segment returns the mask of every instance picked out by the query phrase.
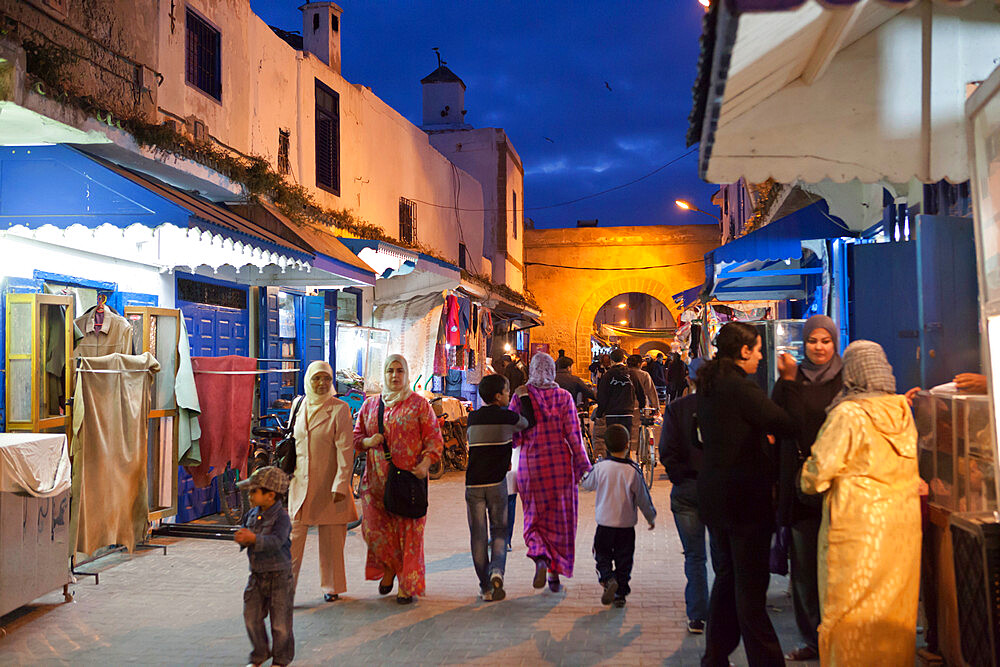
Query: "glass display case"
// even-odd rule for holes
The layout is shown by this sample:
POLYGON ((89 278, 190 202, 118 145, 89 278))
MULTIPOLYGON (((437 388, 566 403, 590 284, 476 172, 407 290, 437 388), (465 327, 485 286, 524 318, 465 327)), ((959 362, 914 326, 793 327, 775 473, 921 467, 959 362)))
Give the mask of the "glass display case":
POLYGON ((73 393, 73 372, 66 372, 67 362, 72 368, 73 342, 74 298, 69 296, 29 293, 6 295, 6 383, 5 390, 6 430, 13 431, 69 433, 71 422, 67 399, 73 393))
POLYGON ((389 339, 389 330, 337 323, 336 368, 338 391, 343 394, 350 390, 360 391, 366 394, 372 394, 382 392, 382 369, 386 358, 389 339))
POLYGON ((921 477, 929 486, 929 502, 949 511, 991 511, 997 509, 997 492, 995 474, 995 448, 992 434, 989 397, 982 395, 966 395, 922 391, 914 398, 913 409, 918 435, 918 462, 921 477))
POLYGON ((160 372, 154 375, 147 418, 147 441, 146 460, 149 521, 177 515, 178 466, 178 447, 175 421, 178 415, 175 392, 175 381, 179 359, 178 348, 181 314, 179 310, 144 306, 125 307, 125 317, 133 329, 133 351, 138 354, 149 351, 160 363, 160 372))
POLYGON ((763 358, 758 367, 755 378, 758 382, 769 394, 778 378, 777 359, 781 354, 786 353, 791 354, 799 364, 804 360, 804 347, 802 341, 802 332, 805 320, 769 320, 746 322, 757 330, 761 337, 763 358))

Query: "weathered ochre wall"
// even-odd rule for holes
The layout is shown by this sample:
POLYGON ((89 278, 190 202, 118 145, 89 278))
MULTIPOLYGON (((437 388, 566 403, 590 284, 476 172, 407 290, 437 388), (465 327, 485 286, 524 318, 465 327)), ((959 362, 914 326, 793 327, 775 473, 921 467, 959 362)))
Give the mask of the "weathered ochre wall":
POLYGON ((607 300, 626 292, 647 293, 667 306, 676 320, 680 313, 671 295, 704 282, 703 255, 718 245, 719 229, 712 225, 688 225, 684 226, 647 226, 543 229, 525 229, 524 246, 528 284, 543 310, 543 326, 532 329, 532 343, 548 343, 551 350, 565 349, 567 354, 576 360, 574 371, 582 373, 590 361, 590 335, 595 314, 607 300), (559 268, 555 267, 587 267, 583 269, 559 268))

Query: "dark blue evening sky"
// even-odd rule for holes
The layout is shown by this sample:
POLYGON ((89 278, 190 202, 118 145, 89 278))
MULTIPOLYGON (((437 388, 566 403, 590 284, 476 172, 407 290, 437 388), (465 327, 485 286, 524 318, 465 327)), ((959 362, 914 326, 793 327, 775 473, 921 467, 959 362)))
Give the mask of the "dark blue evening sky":
MULTIPOLYGON (((717 188, 698 179, 696 152, 633 186, 567 206, 539 208, 589 195, 637 179, 687 152, 684 146, 703 10, 696 0, 622 1, 443 1, 341 0, 342 72, 348 81, 364 85, 418 126, 421 121, 421 79, 438 66, 432 47, 439 47, 448 67, 466 82, 466 120, 475 127, 504 127, 525 166, 525 213, 540 227, 574 226, 576 219, 599 219, 599 225, 711 223, 710 219, 698 213, 679 211, 672 202, 683 197, 712 214, 711 195, 717 188)), ((301 31, 300 1, 250 0, 254 10, 265 22, 287 30, 301 31)))

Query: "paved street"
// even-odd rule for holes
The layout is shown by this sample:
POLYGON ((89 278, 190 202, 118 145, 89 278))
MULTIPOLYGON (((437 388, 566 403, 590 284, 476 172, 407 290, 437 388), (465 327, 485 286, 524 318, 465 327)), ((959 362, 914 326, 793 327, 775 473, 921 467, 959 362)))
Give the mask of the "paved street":
MULTIPOLYGON (((703 636, 690 636, 685 629, 683 557, 669 510, 669 484, 658 469, 652 495, 660 515, 655 531, 638 530, 633 592, 624 610, 601 606, 590 546, 594 531, 593 494, 581 494, 581 513, 577 544, 576 574, 559 594, 531 589, 532 566, 520 537, 520 515, 507 570, 507 601, 487 604, 476 599, 477 586, 468 549, 462 474, 453 472, 431 485, 431 512, 426 534, 428 595, 410 607, 401 607, 390 597, 378 597, 375 582, 363 582, 364 545, 359 530, 350 531, 347 543, 348 576, 353 584, 343 601, 325 604, 319 591, 315 542, 308 545, 295 612, 296 665, 450 664, 696 665, 703 649, 703 636)), ((0 619, 7 635, 0 639, 0 664, 245 664, 249 649, 240 611, 248 561, 234 544, 207 540, 157 541, 171 544, 165 557, 159 550, 141 552, 102 572, 100 586, 83 577, 75 587, 75 603, 62 604, 59 591, 40 598, 36 604, 0 619)), ((785 577, 772 577, 772 616, 786 651, 797 644, 785 577)), ((735 664, 746 665, 741 652, 733 656, 735 664)))

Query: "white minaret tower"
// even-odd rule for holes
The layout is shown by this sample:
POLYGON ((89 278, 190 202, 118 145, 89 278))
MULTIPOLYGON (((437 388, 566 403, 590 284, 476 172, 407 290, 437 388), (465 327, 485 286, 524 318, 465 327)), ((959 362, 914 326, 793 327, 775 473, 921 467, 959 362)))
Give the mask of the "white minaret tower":
POLYGON ((466 87, 463 81, 448 68, 435 47, 439 64, 437 69, 421 80, 423 93, 423 118, 422 129, 426 131, 462 129, 472 129, 472 126, 465 122, 464 96, 466 87))

